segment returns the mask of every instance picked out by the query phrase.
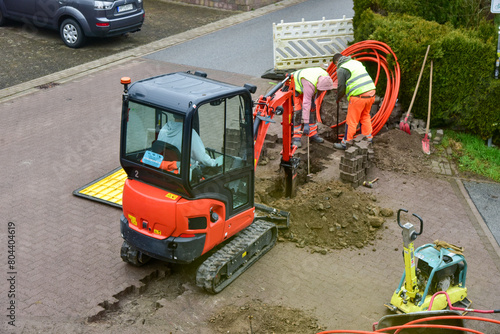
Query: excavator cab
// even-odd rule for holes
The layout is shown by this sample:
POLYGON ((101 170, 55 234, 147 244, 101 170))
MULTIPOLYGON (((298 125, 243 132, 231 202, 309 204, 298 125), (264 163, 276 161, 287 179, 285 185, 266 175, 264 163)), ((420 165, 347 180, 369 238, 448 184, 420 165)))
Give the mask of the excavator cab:
POLYGON ((150 257, 170 262, 189 263, 251 224, 254 219, 254 154, 252 128, 252 100, 249 86, 239 87, 206 78, 204 73, 177 72, 130 83, 130 79, 122 81, 124 88, 122 108, 120 162, 128 177, 123 190, 123 213, 120 224, 123 241, 121 255, 123 260, 134 265, 143 265, 150 257))

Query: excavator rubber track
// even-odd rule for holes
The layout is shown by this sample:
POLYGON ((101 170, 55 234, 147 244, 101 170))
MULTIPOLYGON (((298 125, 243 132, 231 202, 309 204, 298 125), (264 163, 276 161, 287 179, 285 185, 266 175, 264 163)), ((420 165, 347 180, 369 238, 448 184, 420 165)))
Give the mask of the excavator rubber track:
POLYGON ((196 283, 199 287, 204 288, 207 292, 215 294, 221 291, 236 279, 240 275, 261 257, 276 245, 278 230, 275 224, 261 220, 256 220, 248 227, 242 231, 234 238, 204 261, 198 269, 196 277, 196 283))

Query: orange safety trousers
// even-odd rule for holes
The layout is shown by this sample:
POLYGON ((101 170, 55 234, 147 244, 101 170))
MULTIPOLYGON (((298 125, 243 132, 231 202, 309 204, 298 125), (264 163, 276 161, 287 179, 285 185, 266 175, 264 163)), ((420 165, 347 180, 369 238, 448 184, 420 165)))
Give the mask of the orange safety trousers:
POLYGON ((361 133, 369 139, 373 139, 372 132, 372 126, 370 112, 372 106, 375 100, 375 96, 368 98, 360 97, 356 96, 352 96, 349 100, 348 109, 346 120, 346 133, 343 140, 344 143, 353 139, 355 134, 357 130, 358 123, 361 123, 361 133))

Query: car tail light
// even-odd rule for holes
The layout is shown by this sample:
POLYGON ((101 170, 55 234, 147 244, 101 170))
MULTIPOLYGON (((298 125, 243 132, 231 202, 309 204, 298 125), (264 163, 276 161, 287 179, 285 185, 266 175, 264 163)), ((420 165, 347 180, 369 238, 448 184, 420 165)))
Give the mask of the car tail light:
POLYGON ((96 25, 98 27, 109 27, 109 23, 105 22, 97 22, 96 25))
POLYGON ((113 1, 94 1, 94 8, 97 10, 108 10, 113 8, 113 1))

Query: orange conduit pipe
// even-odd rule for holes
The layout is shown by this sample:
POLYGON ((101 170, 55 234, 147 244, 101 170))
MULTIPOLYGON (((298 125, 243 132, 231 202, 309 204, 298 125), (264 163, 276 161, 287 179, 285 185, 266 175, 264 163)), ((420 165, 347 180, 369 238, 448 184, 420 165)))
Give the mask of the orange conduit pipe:
MULTIPOLYGON (((451 320, 455 319, 474 320, 478 321, 494 323, 495 324, 500 325, 500 321, 498 320, 479 317, 475 316, 459 315, 450 315, 446 316, 437 316, 425 318, 418 319, 411 321, 404 325, 402 326, 412 326, 420 322, 424 322, 431 321, 448 319, 451 320)), ((463 328, 459 328, 463 331, 467 331, 470 332, 475 333, 475 331, 471 329, 463 328)), ((400 332, 400 330, 399 330, 395 332, 395 334, 400 332)), ((383 330, 387 330, 385 327, 384 329, 380 329, 383 330)), ((484 333, 482 332, 476 331, 479 333, 484 333)), ((436 325, 434 326, 438 326, 440 325, 436 325)))
POLYGON ((379 329, 375 331, 347 330, 333 330, 323 331, 316 334, 344 333, 346 334, 350 333, 371 334, 387 333, 387 331, 392 331, 397 330, 395 334, 400 332, 402 329, 415 328, 437 328, 453 330, 478 334, 485 334, 482 332, 477 330, 455 326, 446 325, 418 324, 420 322, 425 322, 439 320, 450 319, 460 319, 473 320, 492 323, 500 325, 500 321, 497 320, 472 316, 451 315, 447 316, 437 316, 418 319, 409 322, 403 325, 395 326, 379 329))
POLYGON ((327 334, 340 333, 349 334, 353 333, 355 334, 359 333, 364 334, 379 334, 390 333, 385 331, 401 330, 411 328, 418 329, 416 328, 426 329, 424 328, 441 329, 454 330, 462 332, 469 332, 475 334, 485 334, 485 333, 475 330, 465 328, 456 326, 440 325, 432 325, 425 324, 421 325, 403 325, 390 327, 375 331, 376 332, 370 331, 342 330, 324 331, 316 334, 327 334))
POLYGON ((376 332, 371 331, 353 330, 333 330, 329 331, 324 331, 316 334, 321 334, 338 333, 345 333, 362 334, 379 334, 376 332))
MULTIPOLYGON (((400 83, 400 68, 396 56, 390 47, 386 44, 382 42, 374 40, 366 40, 354 44, 346 48, 341 54, 352 58, 362 62, 369 61, 377 63, 377 73, 374 82, 376 86, 382 69, 385 72, 387 83, 385 95, 383 97, 383 101, 378 111, 372 118, 373 135, 375 136, 384 126, 391 114, 398 98, 400 83), (388 60, 388 55, 392 56, 394 64, 390 67, 388 60)), ((326 70, 334 82, 337 80, 336 67, 332 61, 326 70)), ((326 92, 323 92, 316 101, 316 105, 321 105, 326 92)), ((318 107, 317 112, 317 120, 321 122, 320 112, 318 107)), ((345 120, 337 125, 340 126, 345 124, 345 120)), ((336 129, 337 124, 329 126, 336 129)), ((343 133, 339 138, 343 138, 343 133)))

